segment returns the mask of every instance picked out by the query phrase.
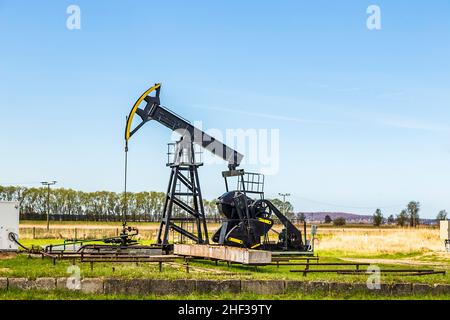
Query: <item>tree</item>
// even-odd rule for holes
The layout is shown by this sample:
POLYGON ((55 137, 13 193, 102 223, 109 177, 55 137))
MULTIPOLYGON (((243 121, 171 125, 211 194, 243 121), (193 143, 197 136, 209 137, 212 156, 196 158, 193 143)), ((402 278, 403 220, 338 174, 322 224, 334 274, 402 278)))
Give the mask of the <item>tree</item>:
POLYGON ((292 204, 288 201, 284 202, 282 200, 278 199, 273 199, 271 200, 270 200, 282 213, 286 215, 287 218, 292 219, 296 216, 295 215, 293 212, 294 208, 292 204))
POLYGON ((335 226, 343 226, 347 223, 346 222, 345 218, 341 217, 338 217, 334 219, 333 224, 335 226))
POLYGON ((394 224, 395 222, 395 220, 394 215, 391 214, 388 218, 387 220, 388 224, 394 224))
POLYGON ((331 217, 328 215, 326 215, 325 218, 324 222, 326 223, 324 224, 330 224, 332 221, 331 217))
POLYGON ((382 224, 383 220, 383 215, 380 209, 376 209, 376 211, 373 216, 373 222, 374 226, 378 227, 382 224))
POLYGON ((279 199, 276 198, 274 199, 269 200, 272 202, 275 207, 276 207, 281 211, 283 211, 283 201, 279 199))
MULTIPOLYGON (((72 220, 77 220, 81 219, 90 220, 113 221, 121 221, 125 206, 124 197, 124 193, 119 193, 107 191, 89 192, 77 191, 70 189, 56 188, 52 190, 50 198, 50 210, 53 216, 59 216, 59 219, 72 220)), ((18 201, 20 206, 20 213, 21 217, 36 219, 44 219, 47 211, 47 189, 42 187, 36 188, 28 188, 12 186, 0 186, 0 201, 18 201)), ((160 220, 166 197, 165 193, 152 191, 139 193, 127 192, 127 208, 128 218, 135 220, 156 221, 160 220)), ((205 201, 205 211, 209 218, 213 216, 218 217, 218 211, 215 201, 205 201)))
POLYGON ((304 221, 306 220, 306 216, 305 213, 301 212, 298 214, 298 218, 300 221, 304 221))
POLYGON ((447 218, 447 211, 445 210, 441 210, 438 214, 436 219, 439 221, 442 220, 446 220, 447 218))
POLYGON ((416 227, 419 223, 419 216, 420 204, 419 202, 411 201, 407 206, 407 212, 409 216, 410 224, 411 227, 416 227))
POLYGON ((406 210, 402 210, 397 216, 396 221, 397 219, 397 225, 401 226, 402 227, 406 225, 408 221, 408 214, 406 210))

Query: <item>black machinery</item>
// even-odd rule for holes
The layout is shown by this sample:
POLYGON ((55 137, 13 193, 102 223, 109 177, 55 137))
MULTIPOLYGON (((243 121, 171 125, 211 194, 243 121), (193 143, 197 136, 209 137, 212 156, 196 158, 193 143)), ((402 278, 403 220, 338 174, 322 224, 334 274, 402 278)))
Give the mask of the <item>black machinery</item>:
POLYGON ((63 243, 47 245, 43 250, 39 247, 35 248, 34 246, 30 249, 22 245, 19 241, 17 235, 11 233, 10 236, 11 240, 15 242, 26 251, 32 253, 62 254, 71 253, 96 253, 100 254, 111 253, 126 253, 131 251, 135 252, 148 253, 156 250, 148 246, 140 246, 135 238, 139 233, 137 228, 129 226, 124 222, 120 232, 117 236, 94 239, 80 239, 76 238, 70 239, 65 239, 63 243))
POLYGON ((245 172, 244 170, 235 170, 233 171, 225 171, 221 173, 225 180, 226 193, 219 197, 217 201, 218 209, 221 215, 225 218, 220 227, 213 236, 212 240, 216 243, 225 245, 236 246, 254 249, 261 249, 273 251, 299 251, 304 252, 313 250, 306 238, 306 223, 303 221, 303 239, 301 232, 271 201, 264 199, 264 177, 262 174, 245 172), (283 227, 281 231, 278 235, 277 241, 270 241, 269 236, 269 231, 277 232, 272 228, 278 221, 283 227), (233 178, 237 178, 237 184, 235 190, 230 190, 230 184, 229 180, 233 178), (258 199, 249 198, 249 195, 251 195, 258 199))
POLYGON ((170 247, 169 238, 169 230, 174 231, 199 244, 205 244, 209 243, 208 233, 198 172, 198 168, 203 164, 196 161, 194 145, 198 145, 228 162, 228 170, 222 173, 226 186, 226 193, 218 198, 217 204, 220 212, 224 219, 221 226, 212 237, 213 242, 225 245, 256 249, 292 251, 312 251, 311 247, 306 238, 306 223, 304 223, 304 239, 300 230, 268 200, 264 200, 264 175, 253 173, 247 173, 241 169, 237 169, 242 160, 243 155, 195 127, 191 123, 164 107, 160 105, 160 96, 161 84, 156 84, 139 97, 127 118, 125 134, 126 146, 124 151, 128 152, 128 140, 147 122, 153 120, 158 122, 181 135, 181 139, 175 144, 175 158, 167 164, 171 169, 164 207, 157 238, 157 244, 166 249, 170 247), (279 234, 277 242, 270 242, 268 233, 275 223, 277 218, 284 228, 279 234), (188 213, 189 218, 176 218, 173 214, 175 206, 188 213), (195 223, 195 230, 188 230, 179 224, 180 220, 184 221, 189 220, 195 223), (132 130, 131 126, 135 113, 139 116, 142 121, 132 130), (236 189, 230 190, 228 179, 237 178, 238 184, 236 189), (186 190, 181 192, 176 188, 181 184, 186 190), (248 194, 255 194, 259 199, 251 199, 248 194), (143 101, 147 102, 144 108, 139 108, 143 101), (182 197, 190 197, 183 202, 182 197), (149 95, 154 92, 154 96, 149 95))
POLYGON ((237 246, 254 249, 259 248, 272 251, 308 251, 306 238, 304 242, 301 233, 269 200, 262 199, 254 200, 248 197, 244 192, 238 191, 231 191, 226 193, 219 198, 217 203, 221 214, 226 218, 220 227, 213 236, 212 239, 216 243, 233 246, 237 246), (273 226, 275 217, 278 218, 284 227, 279 235, 277 242, 269 242, 268 233, 273 226))

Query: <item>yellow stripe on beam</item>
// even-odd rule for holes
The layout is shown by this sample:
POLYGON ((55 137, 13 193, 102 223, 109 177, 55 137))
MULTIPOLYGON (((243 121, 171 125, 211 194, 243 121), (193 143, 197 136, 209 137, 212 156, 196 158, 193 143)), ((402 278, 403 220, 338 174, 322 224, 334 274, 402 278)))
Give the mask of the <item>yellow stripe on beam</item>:
POLYGON ((243 241, 242 240, 231 237, 230 237, 226 240, 240 244, 243 244, 243 241))
POLYGON ((153 86, 143 93, 135 103, 127 119, 126 129, 125 134, 125 140, 128 141, 130 137, 131 125, 134 116, 139 106, 145 98, 146 97, 153 91, 157 89, 161 86, 161 82, 153 86))
POLYGON ((272 221, 265 219, 260 218, 258 219, 261 223, 262 222, 266 224, 270 224, 271 226, 272 222, 272 221))

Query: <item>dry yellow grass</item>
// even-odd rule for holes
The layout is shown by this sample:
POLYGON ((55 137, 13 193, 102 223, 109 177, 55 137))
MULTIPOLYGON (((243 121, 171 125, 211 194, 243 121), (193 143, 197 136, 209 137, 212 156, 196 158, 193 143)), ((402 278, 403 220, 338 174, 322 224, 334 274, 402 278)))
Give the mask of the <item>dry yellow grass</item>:
MULTIPOLYGON (((25 223, 21 223, 19 233, 21 239, 70 239, 74 238, 83 239, 99 239, 107 237, 113 237, 119 235, 122 227, 120 222, 105 224, 93 224, 95 223, 87 224, 82 222, 78 223, 65 224, 51 222, 49 230, 46 229, 46 225, 41 223, 33 223, 29 221, 25 223)), ((139 231, 139 235, 135 239, 142 240, 155 240, 156 238, 159 227, 159 223, 139 223, 137 227, 139 231)), ((208 224, 208 229, 211 235, 219 226, 219 224, 208 224)), ((176 240, 179 234, 171 234, 171 240, 174 236, 176 240)), ((193 231, 192 229, 193 225, 187 227, 189 231, 193 231)), ((131 227, 135 225, 130 222, 131 227)))
POLYGON ((318 239, 315 243, 317 250, 336 250, 343 252, 362 254, 396 254, 400 253, 404 254, 422 252, 438 252, 443 251, 444 247, 443 243, 439 238, 439 230, 428 228, 403 228, 387 229, 381 228, 353 229, 349 228, 333 229, 319 229, 318 239))
MULTIPOLYGON (((387 227, 383 228, 363 227, 354 228, 350 227, 338 228, 323 227, 319 226, 315 249, 321 251, 338 251, 342 253, 367 255, 376 254, 398 254, 440 252, 444 251, 444 245, 439 238, 439 228, 397 228, 387 227)), ((108 225, 88 225, 84 224, 64 225, 54 225, 47 231, 45 225, 28 223, 20 225, 20 239, 33 239, 33 228, 35 239, 64 239, 77 237, 87 239, 117 236, 120 231, 120 223, 108 225)), ((158 227, 157 223, 141 224, 139 228, 140 233, 137 238, 141 240, 155 240, 158 227)), ((219 224, 211 224, 207 226, 211 236, 217 229, 219 224)), ((276 240, 277 234, 272 232, 270 236, 271 240, 276 240)), ((175 236, 175 241, 179 240, 177 234, 171 234, 171 241, 175 236)), ((279 232, 281 227, 276 225, 274 229, 279 232)), ((307 227, 308 233, 311 228, 307 227)))

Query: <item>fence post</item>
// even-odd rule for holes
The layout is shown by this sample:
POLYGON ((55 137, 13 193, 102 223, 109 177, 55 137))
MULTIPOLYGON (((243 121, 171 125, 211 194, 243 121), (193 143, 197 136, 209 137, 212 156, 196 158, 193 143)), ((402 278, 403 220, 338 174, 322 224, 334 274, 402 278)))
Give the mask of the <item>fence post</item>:
POLYGON ((75 236, 74 237, 76 241, 77 237, 77 229, 76 226, 74 232, 75 230, 75 236))
POLYGON ((36 237, 36 229, 37 228, 33 227, 33 237, 31 238, 35 239, 36 237))

